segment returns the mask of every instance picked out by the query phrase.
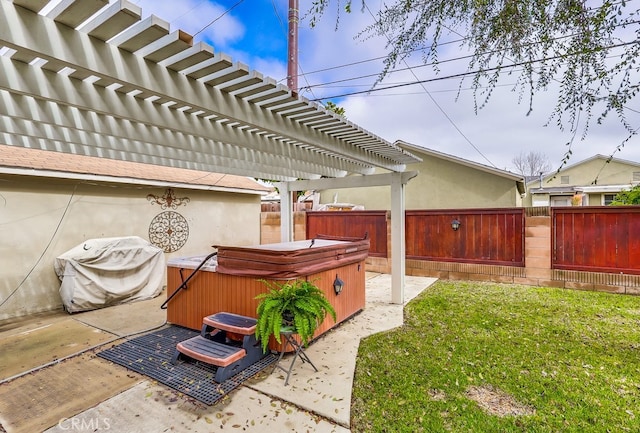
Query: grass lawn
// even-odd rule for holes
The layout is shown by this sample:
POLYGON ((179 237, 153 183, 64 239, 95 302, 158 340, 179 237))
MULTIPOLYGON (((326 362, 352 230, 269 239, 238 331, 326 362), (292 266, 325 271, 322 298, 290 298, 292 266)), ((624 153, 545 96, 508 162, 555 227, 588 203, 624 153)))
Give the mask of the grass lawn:
POLYGON ((568 290, 470 282, 439 281, 405 307, 405 326, 392 331, 372 336, 362 341, 358 355, 352 401, 352 432, 640 432, 640 297, 568 290))

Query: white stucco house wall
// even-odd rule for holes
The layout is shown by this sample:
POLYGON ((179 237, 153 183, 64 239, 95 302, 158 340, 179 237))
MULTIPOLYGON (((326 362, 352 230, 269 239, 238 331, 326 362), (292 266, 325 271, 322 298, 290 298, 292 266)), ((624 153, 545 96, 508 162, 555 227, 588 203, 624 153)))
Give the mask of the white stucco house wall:
POLYGON ((0 256, 2 260, 2 275, 0 286, 0 320, 62 308, 59 292, 60 281, 54 271, 53 264, 56 257, 88 239, 113 237, 138 236, 164 249, 165 258, 205 254, 214 251, 212 245, 254 245, 260 243, 260 202, 267 189, 250 178, 122 161, 9 146, 0 144, 0 256))

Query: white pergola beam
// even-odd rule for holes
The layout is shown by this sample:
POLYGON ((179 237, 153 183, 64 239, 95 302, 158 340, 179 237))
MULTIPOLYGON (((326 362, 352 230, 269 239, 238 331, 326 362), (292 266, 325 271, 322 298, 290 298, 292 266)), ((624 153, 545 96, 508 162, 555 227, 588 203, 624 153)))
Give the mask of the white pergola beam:
POLYGON ((98 15, 81 27, 80 30, 91 36, 103 41, 106 41, 110 39, 141 20, 141 8, 127 0, 118 0, 105 9, 98 15))
POLYGON ((216 73, 225 69, 233 67, 233 62, 230 57, 222 53, 217 53, 212 58, 181 71, 184 74, 188 77, 196 80, 216 73))
POLYGON ((292 117, 294 120, 303 125, 307 125, 319 120, 328 119, 332 118, 332 116, 326 112, 321 111, 317 111, 316 113, 310 113, 305 115, 292 117))
MULTIPOLYGON (((255 102, 261 109, 266 109, 294 103, 299 100, 294 96, 292 91, 287 88, 285 93, 283 95, 255 102)), ((255 103, 253 102, 258 99, 257 98, 249 102, 255 103)))
POLYGON ((40 12, 51 0, 12 0, 13 3, 24 8, 32 11, 36 13, 40 12))
MULTIPOLYGON (((112 158, 136 162, 146 162, 158 164, 157 155, 161 153, 163 164, 168 160, 176 161, 172 166, 194 168, 192 161, 196 161, 199 168, 211 171, 219 171, 221 167, 227 167, 235 174, 246 175, 248 170, 258 177, 277 177, 289 179, 293 177, 306 176, 319 170, 327 170, 314 164, 297 161, 282 155, 257 151, 251 148, 244 148, 171 131, 154 129, 142 137, 136 133, 136 129, 114 119, 106 125, 131 137, 126 138, 85 130, 81 130, 12 117, 0 115, 0 134, 4 135, 4 144, 36 148, 45 150, 112 158), (160 143, 180 143, 173 146, 160 143)), ((345 174, 334 170, 327 175, 335 175, 345 174)))
POLYGON ((266 101, 277 99, 282 99, 286 98, 290 94, 290 90, 284 86, 280 84, 276 84, 276 86, 264 92, 259 93, 255 93, 245 98, 246 97, 237 96, 241 99, 245 99, 249 103, 256 104, 261 102, 266 101))
POLYGON ((336 125, 342 125, 342 120, 335 116, 333 116, 326 119, 320 119, 316 121, 312 121, 305 124, 316 131, 319 129, 321 130, 336 125))
POLYGON ((233 80, 249 75, 249 67, 243 63, 237 62, 231 67, 220 71, 211 75, 206 76, 200 79, 200 81, 207 85, 212 87, 227 83, 233 80))
POLYGON ((119 48, 130 52, 134 52, 155 41, 169 33, 170 24, 154 15, 152 15, 144 20, 138 22, 111 39, 109 43, 119 48))
POLYGON ((142 127, 113 119, 111 123, 113 128, 117 128, 121 135, 112 135, 87 129, 82 130, 0 115, 0 131, 12 134, 55 142, 65 142, 72 148, 73 146, 106 148, 145 155, 152 155, 162 147, 162 153, 167 157, 185 161, 194 160, 219 167, 225 165, 237 167, 246 166, 246 170, 256 170, 256 164, 250 161, 257 161, 281 175, 289 177, 302 177, 317 173, 332 176, 343 174, 338 170, 332 170, 316 163, 296 160, 287 156, 264 152, 251 148, 238 146, 168 130, 153 129, 145 134, 140 133, 142 127), (175 143, 173 146, 162 143, 175 143))
POLYGON ((280 113, 286 111, 297 109, 304 107, 308 107, 308 101, 302 100, 300 100, 296 102, 291 102, 283 105, 270 108, 271 113, 280 113))
POLYGON ((249 74, 240 78, 218 86, 220 90, 226 93, 230 93, 242 90, 257 84, 263 83, 264 79, 263 75, 255 71, 251 71, 249 74))
POLYGON ((322 131, 325 133, 335 137, 335 134, 346 131, 354 132, 358 132, 359 134, 359 131, 355 130, 348 125, 346 125, 342 123, 339 123, 335 125, 327 125, 323 127, 318 127, 317 130, 322 131))
POLYGON ((134 54, 143 58, 148 61, 157 63, 179 53, 193 45, 193 37, 190 35, 180 30, 177 30, 154 41, 134 52, 134 54))
POLYGON ((277 87, 276 81, 272 78, 268 77, 264 77, 261 83, 258 84, 251 87, 238 92, 231 92, 236 97, 242 99, 259 94, 264 92, 271 91, 277 87))
POLYGON ((306 105, 301 108, 284 111, 280 113, 283 116, 289 118, 294 118, 298 119, 301 115, 312 113, 317 113, 319 108, 318 106, 310 105, 306 105))
POLYGON ((28 64, 38 58, 35 54, 26 52, 18 51, 11 56, 12 61, 13 60, 14 60, 22 62, 28 64))
POLYGON ((201 63, 214 57, 213 47, 203 42, 199 42, 192 46, 162 61, 161 64, 174 71, 183 71, 193 66, 201 63))
POLYGON ((47 18, 53 19, 55 21, 73 28, 77 27, 108 4, 108 0, 62 0, 47 14, 47 18))
POLYGON ((266 165, 259 162, 254 162, 250 164, 243 164, 233 160, 231 165, 226 161, 210 157, 205 160, 194 159, 190 160, 178 160, 163 156, 158 153, 153 154, 137 153, 128 149, 124 151, 119 149, 91 146, 83 146, 65 141, 52 141, 48 139, 40 139, 36 137, 19 135, 0 131, 0 140, 6 145, 13 145, 19 147, 53 151, 62 153, 79 154, 96 157, 130 161, 140 163, 219 173, 227 173, 245 177, 248 170, 253 170, 255 176, 259 178, 269 178, 290 179, 291 171, 286 174, 276 174, 266 165))
POLYGON ((64 63, 56 60, 57 59, 47 59, 46 63, 45 63, 41 66, 42 68, 56 73, 60 71, 68 65, 64 63))
MULTIPOLYGON (((393 173, 385 173, 383 174, 372 174, 364 176, 349 176, 337 179, 326 178, 318 179, 299 180, 287 182, 288 186, 291 191, 321 190, 343 188, 358 188, 382 186, 389 186, 394 179, 393 173)), ((399 181, 404 185, 419 174, 416 170, 399 173, 399 181)))

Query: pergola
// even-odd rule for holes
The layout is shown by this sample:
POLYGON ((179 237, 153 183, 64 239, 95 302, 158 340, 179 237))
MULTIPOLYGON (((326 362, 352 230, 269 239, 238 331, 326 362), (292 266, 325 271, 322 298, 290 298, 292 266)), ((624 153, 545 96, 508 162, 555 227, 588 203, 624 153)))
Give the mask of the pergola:
POLYGON ((405 171, 406 165, 420 161, 417 157, 291 91, 283 86, 201 42, 194 43, 192 36, 180 30, 170 31, 169 23, 153 15, 143 20, 140 8, 126 0, 62 0, 54 6, 47 0, 0 0, 0 144, 136 162, 279 180, 282 203, 282 241, 290 241, 292 236, 291 202, 292 192, 301 190, 389 185, 392 205, 392 302, 401 303, 404 299, 404 185, 418 173, 405 171), (386 169, 387 174, 373 174, 376 168, 386 169))

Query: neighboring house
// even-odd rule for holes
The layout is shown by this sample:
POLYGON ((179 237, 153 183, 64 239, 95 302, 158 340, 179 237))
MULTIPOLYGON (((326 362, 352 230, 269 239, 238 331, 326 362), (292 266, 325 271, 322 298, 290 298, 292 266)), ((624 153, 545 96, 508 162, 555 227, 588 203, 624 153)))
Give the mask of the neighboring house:
POLYGON ((592 157, 568 166, 557 172, 550 173, 528 183, 527 187, 529 192, 526 202, 527 206, 598 206, 609 205, 619 191, 627 190, 640 182, 640 163, 600 155, 596 155, 592 157))
POLYGON ((165 250, 165 258, 213 253, 213 245, 254 245, 260 243, 260 198, 268 189, 249 178, 237 176, 127 162, 10 146, 0 145, 0 253, 3 269, 0 287, 0 320, 60 308, 62 304, 58 292, 60 285, 53 266, 56 257, 88 239, 109 237, 140 236, 165 250))
MULTIPOLYGON (((522 206, 522 197, 526 191, 522 176, 461 158, 400 141, 395 144, 422 158, 422 162, 406 166, 408 171, 418 171, 419 175, 408 183, 405 190, 405 202, 408 209, 494 208, 517 207, 522 206)), ((372 188, 327 190, 321 192, 320 204, 338 203, 344 205, 362 205, 369 210, 382 210, 390 208, 390 195, 389 188, 370 187, 372 188)))

